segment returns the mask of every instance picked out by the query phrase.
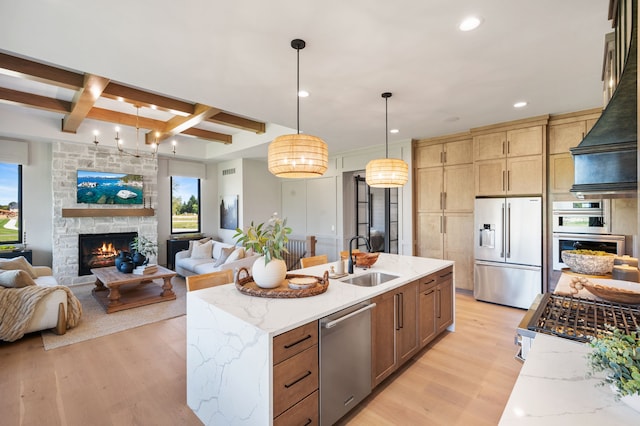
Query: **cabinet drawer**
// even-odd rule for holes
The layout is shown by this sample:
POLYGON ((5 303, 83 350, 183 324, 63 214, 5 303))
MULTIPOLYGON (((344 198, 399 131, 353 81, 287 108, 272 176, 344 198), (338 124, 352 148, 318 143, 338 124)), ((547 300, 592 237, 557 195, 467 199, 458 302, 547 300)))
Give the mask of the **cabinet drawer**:
POLYGON ((315 321, 289 331, 273 338, 273 364, 275 365, 301 352, 318 343, 318 328, 317 321, 315 321))
POLYGON ((420 279, 419 284, 419 289, 418 291, 422 293, 430 288, 434 287, 436 284, 438 279, 438 275, 436 274, 431 274, 427 276, 420 279))
POLYGON ((318 346, 314 345, 301 353, 284 361, 273 368, 273 386, 274 416, 278 416, 295 404, 318 389, 318 346))
POLYGON ((273 426, 286 426, 290 425, 303 426, 314 426, 319 424, 319 391, 316 391, 274 419, 273 426))

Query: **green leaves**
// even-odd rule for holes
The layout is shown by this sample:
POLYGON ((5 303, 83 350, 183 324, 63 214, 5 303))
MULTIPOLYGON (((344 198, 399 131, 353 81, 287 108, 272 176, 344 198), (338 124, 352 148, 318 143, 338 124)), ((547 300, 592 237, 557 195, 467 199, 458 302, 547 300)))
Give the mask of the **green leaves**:
POLYGON ((241 228, 237 228, 233 238, 241 245, 256 252, 265 257, 265 264, 269 263, 272 259, 282 259, 282 253, 288 253, 286 246, 288 239, 288 235, 292 232, 291 228, 286 226, 286 219, 282 220, 277 217, 275 213, 267 223, 261 223, 256 226, 253 222, 245 232, 241 228))
POLYGON ((615 386, 620 396, 640 394, 640 336, 638 331, 627 334, 612 326, 607 326, 608 332, 591 340, 590 345, 593 350, 587 357, 592 372, 606 372, 607 376, 601 384, 609 383, 615 386))

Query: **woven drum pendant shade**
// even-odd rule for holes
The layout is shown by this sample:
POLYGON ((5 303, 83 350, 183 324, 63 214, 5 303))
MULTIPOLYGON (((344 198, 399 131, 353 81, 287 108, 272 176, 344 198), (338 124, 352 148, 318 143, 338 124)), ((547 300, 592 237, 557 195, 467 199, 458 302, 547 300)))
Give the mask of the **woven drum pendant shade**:
POLYGON ((369 186, 380 188, 392 188, 404 186, 408 179, 408 166, 406 162, 400 159, 395 159, 386 158, 382 159, 376 159, 369 162, 366 167, 366 181, 369 186))
POLYGON ((328 151, 326 143, 318 137, 306 134, 289 134, 277 137, 271 143, 268 148, 268 168, 271 173, 278 177, 287 178, 309 178, 322 176, 326 172, 328 165, 328 151))
POLYGON ((381 95, 385 100, 385 158, 372 160, 366 166, 365 175, 366 173, 366 182, 370 187, 383 188, 391 188, 402 187, 408 180, 408 166, 406 162, 400 159, 392 159, 388 158, 388 114, 387 110, 388 100, 392 95, 390 92, 386 92, 381 95))

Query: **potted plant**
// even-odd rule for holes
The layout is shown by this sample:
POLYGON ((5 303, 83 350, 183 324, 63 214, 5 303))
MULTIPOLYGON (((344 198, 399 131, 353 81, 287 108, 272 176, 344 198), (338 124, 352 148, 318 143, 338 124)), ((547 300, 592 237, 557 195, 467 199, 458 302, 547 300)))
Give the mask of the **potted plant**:
POLYGON ((250 226, 244 231, 240 228, 236 228, 236 233, 233 238, 244 247, 257 253, 261 256, 254 262, 252 270, 253 278, 257 285, 264 288, 275 288, 286 278, 286 264, 283 259, 283 253, 288 253, 286 246, 291 229, 286 226, 286 219, 279 219, 276 212, 267 222, 256 225, 252 222, 250 226))
POLYGON ((133 256, 133 263, 138 266, 145 264, 148 260, 149 256, 153 256, 157 255, 157 243, 154 242, 143 236, 136 236, 131 244, 131 249, 135 252, 133 256))
POLYGON ((609 332, 592 339, 589 344, 593 350, 588 354, 588 362, 591 373, 598 372, 607 372, 600 385, 609 384, 616 393, 616 399, 620 399, 635 410, 640 411, 640 333, 636 331, 626 334, 614 327, 607 326, 609 332))

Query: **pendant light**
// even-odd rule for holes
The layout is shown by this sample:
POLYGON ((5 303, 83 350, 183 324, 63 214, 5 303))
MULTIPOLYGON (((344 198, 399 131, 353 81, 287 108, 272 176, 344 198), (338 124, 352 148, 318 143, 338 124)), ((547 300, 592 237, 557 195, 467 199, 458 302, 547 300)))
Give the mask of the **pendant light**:
POLYGON ((300 79, 299 62, 300 50, 306 46, 305 41, 298 39, 291 40, 291 45, 297 52, 297 134, 289 134, 276 137, 268 147, 268 170, 277 177, 290 178, 309 178, 323 176, 328 166, 328 151, 326 143, 318 137, 306 134, 300 134, 299 118, 300 114, 300 99, 299 95, 300 87, 300 79))
POLYGON ((376 159, 369 162, 366 167, 366 181, 369 186, 379 188, 394 188, 403 186, 408 181, 408 166, 406 162, 401 159, 392 159, 388 158, 388 100, 393 94, 389 92, 386 92, 381 94, 385 101, 385 159, 376 159))

